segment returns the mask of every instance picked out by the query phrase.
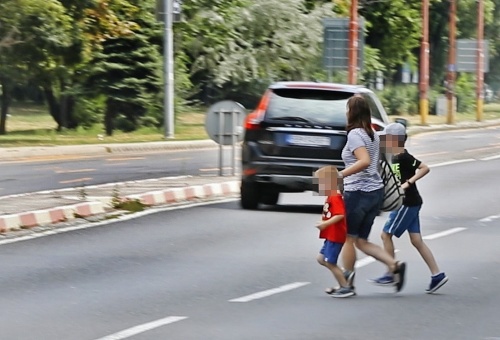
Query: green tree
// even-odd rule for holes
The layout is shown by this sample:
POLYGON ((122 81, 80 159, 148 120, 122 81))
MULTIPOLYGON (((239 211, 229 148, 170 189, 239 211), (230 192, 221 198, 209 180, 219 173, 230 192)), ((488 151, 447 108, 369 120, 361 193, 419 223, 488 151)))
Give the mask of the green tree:
POLYGON ((151 44, 150 38, 155 24, 153 15, 137 7, 131 11, 119 13, 123 20, 135 21, 138 25, 128 35, 106 39, 102 45, 102 50, 96 54, 88 66, 89 70, 85 83, 85 89, 88 94, 96 97, 105 96, 105 107, 104 120, 106 135, 112 135, 116 122, 119 121, 119 128, 126 131, 134 131, 139 125, 140 119, 154 106, 154 102, 161 88, 161 58, 158 51, 158 46, 151 44))
POLYGON ((397 67, 404 63, 411 54, 415 48, 419 46, 421 37, 421 18, 420 13, 421 1, 412 0, 410 1, 394 0, 396 1, 365 1, 365 3, 361 3, 359 13, 366 19, 368 28, 366 39, 366 43, 373 48, 376 48, 380 54, 380 61, 388 71, 395 71, 397 67))
POLYGON ((2 83, 4 84, 3 93, 2 121, 0 121, 0 133, 6 134, 5 119, 10 101, 10 91, 12 84, 27 81, 36 82, 41 79, 49 79, 51 74, 58 76, 62 71, 59 67, 58 52, 70 45, 69 31, 70 27, 70 18, 65 14, 64 9, 57 0, 21 0, 15 1, 9 0, 3 3, 0 19, 1 26, 12 32, 16 32, 15 43, 8 47, 3 49, 1 56, 2 65, 0 69, 2 83))

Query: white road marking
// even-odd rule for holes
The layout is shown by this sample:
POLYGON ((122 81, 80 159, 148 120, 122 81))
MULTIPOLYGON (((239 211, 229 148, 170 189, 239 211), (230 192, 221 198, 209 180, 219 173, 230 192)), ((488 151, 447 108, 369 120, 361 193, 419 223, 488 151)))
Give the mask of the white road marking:
POLYGON ((59 183, 64 184, 74 183, 85 182, 91 181, 94 178, 86 177, 85 178, 81 178, 70 180, 63 181, 59 181, 59 183))
POLYGON ((72 170, 55 170, 55 173, 60 174, 74 173, 87 172, 93 172, 97 170, 95 169, 74 169, 72 170))
POLYGON ((441 152, 435 152, 429 153, 419 154, 417 155, 419 158, 427 156, 439 155, 446 154, 449 152, 445 152, 443 151, 441 152))
MULTIPOLYGON (((120 185, 125 185, 129 184, 151 182, 164 180, 179 179, 189 178, 193 176, 184 175, 179 176, 175 176, 155 178, 151 179, 139 180, 135 180, 119 182, 113 182, 99 185, 95 185, 85 186, 86 189, 99 188, 120 185)), ((30 195, 39 194, 51 194, 61 192, 71 191, 76 190, 81 188, 81 186, 76 187, 57 189, 53 189, 40 191, 8 195, 4 196, 0 196, 0 200, 2 199, 11 198, 22 197, 30 195)))
POLYGON ((500 158, 500 155, 493 155, 495 156, 484 157, 486 158, 481 158, 481 161, 486 161, 498 159, 500 158))
MULTIPOLYGON (((355 269, 358 269, 372 263, 373 263, 377 261, 373 258, 374 257, 368 256, 366 257, 365 257, 356 261, 355 265, 355 269)), ((395 249, 395 253, 397 253, 400 251, 397 249, 395 249)))
MULTIPOLYGON (((450 235, 461 231, 466 230, 466 228, 459 227, 455 228, 454 228, 441 232, 424 236, 422 238, 426 240, 431 240, 450 235)), ((376 262, 376 261, 373 257, 369 256, 363 258, 356 261, 355 268, 357 269, 365 266, 372 263, 376 262)), ((399 252, 398 248, 397 250, 396 248, 395 253, 399 252)))
POLYGON ((458 228, 454 228, 440 232, 428 235, 421 237, 425 240, 431 240, 446 236, 459 232, 466 230, 466 228, 460 227, 456 227, 458 228))
POLYGON ((475 161, 475 159, 460 159, 462 160, 457 160, 445 162, 434 164, 429 165, 430 168, 432 168, 444 166, 450 165, 463 163, 475 161))
POLYGON ((96 340, 119 340, 129 338, 135 335, 157 328, 176 322, 181 321, 188 318, 185 316, 171 316, 140 325, 112 334, 96 340))
POLYGON ((496 219, 500 219, 500 215, 491 215, 493 216, 489 216, 479 220, 479 222, 485 223, 486 222, 490 222, 496 219))
POLYGON ((280 293, 281 293, 302 287, 303 286, 310 284, 310 282, 296 282, 288 284, 275 288, 259 292, 245 296, 229 300, 229 302, 248 302, 254 300, 259 299, 280 293))
POLYGON ((489 150, 493 149, 500 148, 500 145, 496 144, 491 144, 487 147, 485 147, 473 149, 464 150, 464 152, 471 152, 482 151, 489 150))
MULTIPOLYGON (((218 168, 200 168, 199 171, 204 172, 217 171, 221 170, 218 168)), ((223 167, 222 169, 225 170, 229 170, 233 168, 229 167, 223 167)))

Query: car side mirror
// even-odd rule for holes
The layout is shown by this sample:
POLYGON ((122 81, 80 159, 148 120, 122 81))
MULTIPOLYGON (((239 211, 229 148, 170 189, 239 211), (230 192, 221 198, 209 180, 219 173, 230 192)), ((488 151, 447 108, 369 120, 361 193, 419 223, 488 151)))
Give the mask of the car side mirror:
POLYGON ((399 123, 406 127, 407 129, 408 125, 408 120, 404 118, 397 118, 393 121, 395 121, 395 123, 399 123))

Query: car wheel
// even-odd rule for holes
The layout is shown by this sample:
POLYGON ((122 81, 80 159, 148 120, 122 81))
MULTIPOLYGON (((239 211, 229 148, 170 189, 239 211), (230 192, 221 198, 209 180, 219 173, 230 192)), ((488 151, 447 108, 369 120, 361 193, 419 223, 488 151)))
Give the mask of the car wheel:
POLYGON ((260 200, 263 204, 270 205, 276 205, 279 199, 279 197, 280 193, 276 191, 270 191, 262 194, 262 196, 260 200))
POLYGON ((257 183, 248 181, 242 181, 241 185, 240 196, 240 204, 243 209, 249 209, 253 210, 258 208, 260 197, 260 193, 259 188, 257 183))

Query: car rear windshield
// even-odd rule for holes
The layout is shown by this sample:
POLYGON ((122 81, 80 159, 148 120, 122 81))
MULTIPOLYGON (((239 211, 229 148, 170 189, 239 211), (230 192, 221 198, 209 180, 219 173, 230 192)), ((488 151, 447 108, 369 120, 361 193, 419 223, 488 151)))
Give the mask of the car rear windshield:
POLYGON ((346 108, 347 100, 354 94, 346 92, 326 90, 304 89, 274 89, 271 95, 266 114, 266 119, 272 120, 289 117, 292 120, 300 118, 313 124, 320 124, 341 126, 345 126, 346 122, 346 108))

